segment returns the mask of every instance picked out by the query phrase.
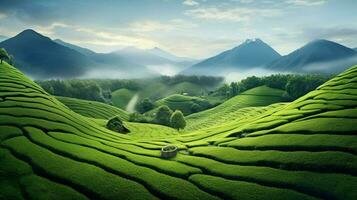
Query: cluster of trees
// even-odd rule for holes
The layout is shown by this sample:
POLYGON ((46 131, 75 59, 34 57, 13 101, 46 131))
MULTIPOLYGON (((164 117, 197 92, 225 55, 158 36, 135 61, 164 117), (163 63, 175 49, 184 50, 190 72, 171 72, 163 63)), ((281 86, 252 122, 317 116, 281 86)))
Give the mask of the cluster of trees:
POLYGON ((177 129, 177 130, 184 129, 186 125, 186 122, 183 113, 179 110, 177 110, 173 112, 168 106, 164 105, 159 107, 154 117, 155 118, 150 118, 139 113, 134 113, 130 115, 129 121, 135 122, 146 123, 151 123, 158 124, 171 127, 177 129))
POLYGON ((180 75, 176 75, 174 76, 161 76, 160 78, 163 83, 171 85, 174 85, 178 83, 184 82, 188 82, 202 86, 209 87, 216 86, 221 83, 222 83, 224 79, 223 77, 207 76, 198 76, 194 75, 190 76, 180 75))
POLYGON ((105 101, 101 87, 94 81, 90 80, 47 80, 45 81, 37 81, 37 82, 44 90, 53 95, 58 96, 63 96, 76 98, 97 101, 101 102, 105 102, 105 101))
POLYGON ((275 74, 270 76, 260 77, 252 76, 244 79, 239 82, 232 82, 229 84, 225 84, 212 93, 212 95, 216 95, 223 96, 230 98, 235 96, 247 90, 260 86, 265 85, 269 87, 274 88, 285 90, 286 92, 285 96, 287 100, 293 100, 298 98, 315 89, 322 84, 331 78, 330 76, 322 75, 308 75, 286 74, 275 74))
POLYGON ((8 53, 4 48, 0 48, 0 63, 2 64, 3 61, 5 61, 9 63, 10 65, 14 65, 14 58, 13 56, 8 54, 8 53))

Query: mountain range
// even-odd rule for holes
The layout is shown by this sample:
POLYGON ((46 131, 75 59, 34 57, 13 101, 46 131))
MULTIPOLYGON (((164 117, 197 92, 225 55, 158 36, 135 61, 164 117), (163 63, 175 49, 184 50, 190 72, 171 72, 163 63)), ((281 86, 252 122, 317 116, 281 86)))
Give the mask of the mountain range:
POLYGON ((13 37, 0 42, 0 48, 5 48, 9 53, 15 57, 15 66, 30 76, 35 79, 66 78, 138 78, 159 75, 165 70, 154 68, 157 66, 167 68, 171 67, 176 72, 182 70, 183 67, 192 65, 195 60, 178 57, 158 48, 147 50, 136 49, 135 51, 122 50, 109 53, 97 53, 89 49, 68 43, 59 39, 52 40, 48 37, 42 35, 31 29, 27 29, 13 37))
POLYGON ((243 43, 236 47, 204 60, 183 71, 182 74, 201 74, 212 75, 223 74, 238 70, 242 71, 247 70, 258 67, 262 67, 267 64, 281 57, 282 56, 271 47, 259 39, 248 39, 243 43))
POLYGON ((276 71, 303 72, 328 73, 337 73, 341 72, 357 63, 357 52, 352 49, 331 41, 325 40, 316 40, 309 43, 287 55, 280 58, 267 65, 266 69, 270 69, 276 71))
POLYGON ((337 43, 326 40, 316 40, 309 43, 285 56, 282 56, 271 47, 260 39, 249 39, 238 46, 197 63, 197 60, 176 56, 157 47, 150 49, 140 49, 133 47, 129 47, 108 53, 98 53, 86 48, 81 47, 58 39, 52 40, 48 37, 42 35, 33 30, 27 29, 13 37, 0 42, 0 48, 5 48, 9 53, 15 57, 15 66, 30 76, 35 79, 66 78, 138 78, 161 75, 173 75, 178 73, 186 75, 201 75, 226 76, 233 72, 242 74, 253 69, 261 69, 273 72, 314 73, 338 73, 357 63, 357 49, 352 49, 337 43))

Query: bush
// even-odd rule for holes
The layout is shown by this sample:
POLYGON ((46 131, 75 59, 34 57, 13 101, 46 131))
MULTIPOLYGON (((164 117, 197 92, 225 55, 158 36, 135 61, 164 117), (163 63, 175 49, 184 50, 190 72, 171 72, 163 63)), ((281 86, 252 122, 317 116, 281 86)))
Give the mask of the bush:
POLYGON ((137 109, 140 113, 144 113, 151 110, 155 107, 154 103, 151 102, 150 99, 146 98, 144 99, 139 103, 137 105, 137 109))
POLYGON ((155 123, 167 126, 170 126, 170 118, 172 114, 172 110, 167 106, 165 105, 158 107, 158 113, 157 111, 155 119, 154 121, 155 123))
POLYGON ((184 129, 186 125, 186 122, 183 115, 181 111, 177 110, 171 115, 170 119, 170 123, 171 127, 177 129, 177 130, 184 129))
POLYGON ((132 113, 131 115, 130 113, 129 120, 131 122, 146 123, 147 123, 151 120, 149 120, 143 115, 139 113, 132 113))
POLYGON ((120 118, 118 116, 114 116, 116 117, 111 118, 108 122, 106 126, 109 129, 116 132, 121 133, 128 133, 129 131, 124 125, 120 118))

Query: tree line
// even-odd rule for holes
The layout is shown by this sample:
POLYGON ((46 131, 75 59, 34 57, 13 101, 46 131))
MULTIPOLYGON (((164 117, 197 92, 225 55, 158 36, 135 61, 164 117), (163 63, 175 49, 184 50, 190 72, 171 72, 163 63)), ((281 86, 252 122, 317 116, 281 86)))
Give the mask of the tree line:
POLYGON ((225 84, 214 91, 212 91, 210 95, 214 95, 223 96, 229 98, 233 97, 248 90, 256 87, 265 85, 269 87, 278 89, 285 90, 284 96, 288 101, 294 100, 302 96, 315 89, 322 84, 331 78, 332 76, 325 75, 309 74, 275 74, 268 76, 260 77, 254 76, 248 77, 238 82, 232 82, 229 84, 225 84))

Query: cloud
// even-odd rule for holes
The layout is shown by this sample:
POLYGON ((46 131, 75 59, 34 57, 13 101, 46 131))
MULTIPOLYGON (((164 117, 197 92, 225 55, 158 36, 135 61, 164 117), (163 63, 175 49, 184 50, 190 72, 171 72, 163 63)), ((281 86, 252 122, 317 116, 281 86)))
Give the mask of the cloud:
POLYGON ((327 0, 286 0, 285 3, 296 6, 319 6, 324 4, 327 3, 327 0))
POLYGON ((130 24, 128 29, 129 31, 138 32, 155 32, 159 31, 160 32, 167 32, 171 31, 176 30, 190 29, 196 27, 197 25, 191 22, 188 22, 184 20, 180 19, 173 19, 164 23, 162 22, 150 20, 140 21, 134 22, 130 24))
POLYGON ((269 9, 247 8, 223 8, 213 7, 210 7, 206 8, 198 8, 189 10, 185 12, 186 15, 192 17, 200 19, 213 20, 218 21, 222 21, 241 22, 248 21, 257 17, 257 16, 262 17, 273 17, 278 16, 282 14, 282 11, 277 9, 269 9))
POLYGON ((196 6, 200 4, 196 1, 192 0, 184 0, 183 3, 184 5, 191 6, 196 6))

